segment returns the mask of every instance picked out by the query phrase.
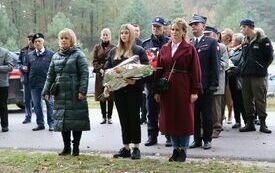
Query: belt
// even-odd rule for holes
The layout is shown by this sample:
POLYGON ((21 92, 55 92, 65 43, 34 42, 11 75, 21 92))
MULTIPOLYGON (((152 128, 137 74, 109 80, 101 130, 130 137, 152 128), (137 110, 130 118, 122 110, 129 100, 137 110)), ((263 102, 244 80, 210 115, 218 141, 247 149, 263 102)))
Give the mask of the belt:
MULTIPOLYGON (((172 72, 173 73, 190 73, 190 71, 186 70, 177 69, 173 69, 172 72)), ((165 72, 171 72, 171 70, 167 71, 169 70, 165 70, 165 72)))

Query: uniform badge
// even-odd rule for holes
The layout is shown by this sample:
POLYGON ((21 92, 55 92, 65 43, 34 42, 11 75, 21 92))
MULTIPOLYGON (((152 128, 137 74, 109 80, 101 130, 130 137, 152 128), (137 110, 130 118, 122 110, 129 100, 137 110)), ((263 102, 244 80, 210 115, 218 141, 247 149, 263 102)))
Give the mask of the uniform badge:
POLYGON ((254 45, 253 48, 258 49, 259 49, 259 46, 258 45, 254 45))

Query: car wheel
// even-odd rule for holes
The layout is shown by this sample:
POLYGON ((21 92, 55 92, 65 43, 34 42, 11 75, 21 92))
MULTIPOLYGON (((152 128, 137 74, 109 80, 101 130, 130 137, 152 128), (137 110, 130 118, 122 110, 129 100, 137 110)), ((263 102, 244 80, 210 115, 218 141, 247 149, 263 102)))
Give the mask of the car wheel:
POLYGON ((25 109, 25 105, 22 103, 17 103, 16 105, 21 109, 25 109))

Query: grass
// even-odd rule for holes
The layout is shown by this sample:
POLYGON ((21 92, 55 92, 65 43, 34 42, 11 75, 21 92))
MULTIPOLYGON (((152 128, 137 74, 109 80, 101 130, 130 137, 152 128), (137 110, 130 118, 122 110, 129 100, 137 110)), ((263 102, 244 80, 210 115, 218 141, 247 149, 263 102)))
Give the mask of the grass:
POLYGON ((82 172, 85 173, 141 173, 171 173, 196 172, 230 173, 234 172, 243 173, 264 172, 266 173, 274 171, 274 165, 269 165, 250 163, 225 160, 219 160, 221 161, 211 159, 197 160, 189 160, 184 163, 169 162, 165 159, 161 158, 144 158, 135 161, 128 159, 114 159, 107 156, 101 156, 97 154, 83 154, 78 157, 66 156, 59 156, 55 153, 41 152, 32 152, 13 150, 0 150, 0 172, 7 173, 15 173, 22 172, 27 173, 31 172, 40 173, 48 172, 59 173, 63 172, 70 173, 82 172))

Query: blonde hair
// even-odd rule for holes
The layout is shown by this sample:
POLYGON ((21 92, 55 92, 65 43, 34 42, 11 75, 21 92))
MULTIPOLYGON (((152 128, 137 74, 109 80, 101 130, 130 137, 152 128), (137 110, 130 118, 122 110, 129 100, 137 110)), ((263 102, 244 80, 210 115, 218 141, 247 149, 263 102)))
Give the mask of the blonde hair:
POLYGON ((101 30, 100 38, 102 39, 103 35, 103 33, 106 33, 104 32, 108 33, 108 34, 110 38, 109 40, 111 41, 111 30, 109 28, 105 28, 101 30))
POLYGON ((115 56, 114 59, 117 60, 121 59, 121 56, 125 56, 123 57, 128 58, 132 56, 133 55, 132 50, 132 46, 134 45, 135 41, 134 26, 130 24, 124 24, 120 26, 119 34, 118 43, 115 56), (125 44, 121 39, 121 31, 123 30, 128 30, 129 32, 129 39, 128 43, 125 44))
POLYGON ((188 26, 186 21, 182 18, 175 18, 172 22, 171 24, 173 24, 171 25, 175 24, 180 28, 181 28, 185 36, 187 32, 187 26, 188 26))
POLYGON ((65 36, 69 36, 71 39, 71 45, 69 46, 74 47, 72 46, 76 45, 77 41, 76 35, 75 35, 74 31, 68 28, 65 28, 59 32, 58 36, 59 42, 59 46, 61 45, 60 40, 61 42, 61 37, 67 35, 65 36))

